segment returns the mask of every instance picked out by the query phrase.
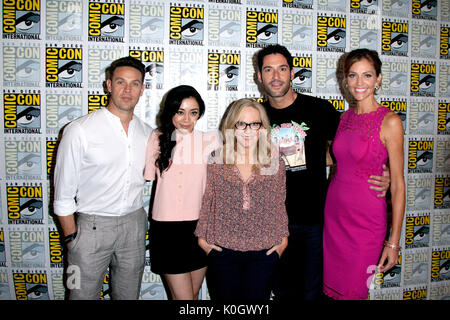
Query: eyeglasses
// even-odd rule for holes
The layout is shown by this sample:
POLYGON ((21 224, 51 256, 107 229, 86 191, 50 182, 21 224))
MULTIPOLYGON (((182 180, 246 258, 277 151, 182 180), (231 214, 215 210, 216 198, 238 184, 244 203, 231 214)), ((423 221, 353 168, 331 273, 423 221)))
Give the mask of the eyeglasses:
POLYGON ((240 121, 239 121, 235 124, 235 128, 239 130, 244 130, 248 127, 253 130, 257 130, 261 128, 262 124, 261 122, 256 122, 248 123, 240 121))

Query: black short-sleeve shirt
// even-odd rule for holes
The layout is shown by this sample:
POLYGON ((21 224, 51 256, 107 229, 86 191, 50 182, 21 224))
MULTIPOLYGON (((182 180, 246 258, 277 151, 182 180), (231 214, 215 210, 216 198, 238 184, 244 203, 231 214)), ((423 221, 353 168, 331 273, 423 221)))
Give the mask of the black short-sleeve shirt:
POLYGON ((324 206, 327 189, 326 164, 326 145, 327 141, 333 140, 339 123, 340 113, 326 100, 298 93, 297 97, 293 104, 283 109, 277 109, 270 106, 269 101, 264 103, 272 126, 272 137, 280 146, 280 152, 286 162, 286 184, 287 188, 286 201, 286 207, 290 224, 299 225, 309 225, 323 223, 323 216, 324 206))

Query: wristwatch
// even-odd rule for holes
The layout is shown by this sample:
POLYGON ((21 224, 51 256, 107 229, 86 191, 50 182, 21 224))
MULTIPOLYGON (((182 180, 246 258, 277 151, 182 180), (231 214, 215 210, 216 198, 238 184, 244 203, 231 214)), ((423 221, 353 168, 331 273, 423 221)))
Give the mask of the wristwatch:
POLYGON ((67 244, 75 239, 77 235, 77 232, 75 232, 71 234, 64 237, 63 240, 65 244, 67 244))

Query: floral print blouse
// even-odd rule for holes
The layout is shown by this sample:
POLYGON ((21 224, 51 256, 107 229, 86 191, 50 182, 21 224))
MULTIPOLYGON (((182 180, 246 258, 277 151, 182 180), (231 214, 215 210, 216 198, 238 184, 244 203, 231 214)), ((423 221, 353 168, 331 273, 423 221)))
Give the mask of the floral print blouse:
POLYGON ((259 173, 254 173, 244 182, 236 166, 216 163, 208 164, 207 169, 207 178, 205 192, 203 196, 199 219, 195 233, 196 236, 205 238, 208 243, 229 249, 240 251, 260 250, 267 249, 281 243, 283 237, 288 237, 288 220, 285 205, 286 190, 285 179, 285 166, 283 160, 279 160, 279 166, 275 165, 276 169, 265 173, 263 168, 259 173))

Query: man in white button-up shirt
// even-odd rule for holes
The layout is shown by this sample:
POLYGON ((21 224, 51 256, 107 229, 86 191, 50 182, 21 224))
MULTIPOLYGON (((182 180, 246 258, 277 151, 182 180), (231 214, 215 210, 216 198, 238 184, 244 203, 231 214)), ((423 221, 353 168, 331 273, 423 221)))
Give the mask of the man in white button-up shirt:
POLYGON ((145 236, 148 224, 146 213, 142 207, 142 192, 145 181, 143 176, 146 145, 151 131, 150 127, 134 115, 134 109, 144 90, 144 65, 139 61, 130 57, 124 57, 113 62, 108 70, 110 77, 105 81, 110 97, 107 107, 84 116, 70 123, 65 129, 58 149, 54 177, 55 194, 54 199, 54 212, 58 217, 68 250, 68 278, 67 285, 70 290, 70 299, 98 299, 102 287, 104 276, 109 265, 111 278, 111 298, 116 299, 138 299, 145 258, 145 236))

